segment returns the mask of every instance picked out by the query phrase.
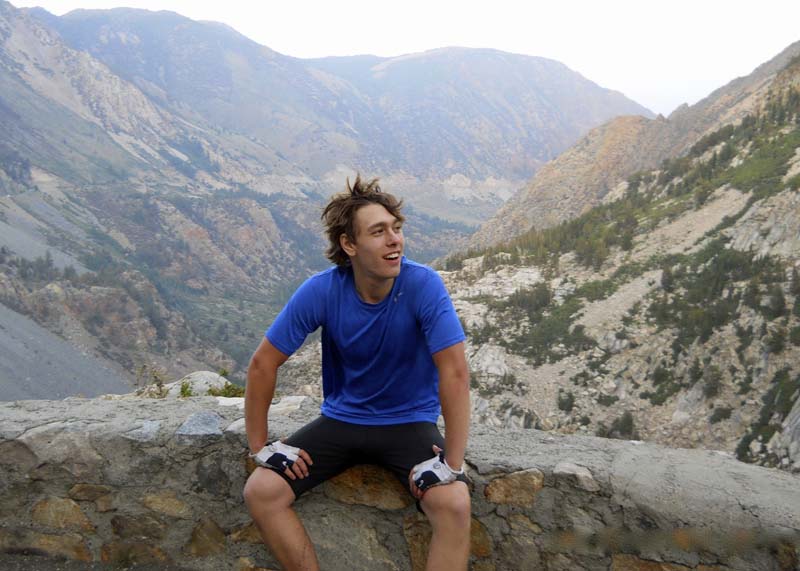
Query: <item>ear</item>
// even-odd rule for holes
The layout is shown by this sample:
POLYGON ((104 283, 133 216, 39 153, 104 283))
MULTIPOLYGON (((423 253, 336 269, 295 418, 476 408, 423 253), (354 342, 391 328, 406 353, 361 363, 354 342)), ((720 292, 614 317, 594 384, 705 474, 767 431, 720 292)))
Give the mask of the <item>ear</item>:
POLYGON ((349 238, 346 233, 342 233, 339 237, 339 242, 341 247, 348 256, 355 256, 356 252, 355 244, 349 238))

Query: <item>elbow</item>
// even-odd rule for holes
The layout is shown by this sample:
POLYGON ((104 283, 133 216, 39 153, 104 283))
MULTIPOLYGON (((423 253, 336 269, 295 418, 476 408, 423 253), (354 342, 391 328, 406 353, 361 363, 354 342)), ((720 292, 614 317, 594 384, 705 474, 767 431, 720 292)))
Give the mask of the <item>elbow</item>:
POLYGON ((470 375, 468 367, 465 365, 452 368, 446 376, 446 383, 451 389, 460 392, 469 392, 470 384, 470 375))

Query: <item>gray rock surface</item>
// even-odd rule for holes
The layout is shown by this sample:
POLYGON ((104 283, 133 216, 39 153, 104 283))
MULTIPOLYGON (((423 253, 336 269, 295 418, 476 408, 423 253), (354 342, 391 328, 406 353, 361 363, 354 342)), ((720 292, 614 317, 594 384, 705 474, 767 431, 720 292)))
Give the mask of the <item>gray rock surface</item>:
MULTIPOLYGON (((240 495, 249 471, 240 399, 194 397, 182 399, 69 399, 62 401, 24 401, 0 404, 0 553, 40 552, 48 556, 38 568, 28 558, 9 558, 9 569, 75 569, 72 563, 57 568, 52 558, 61 556, 100 570, 103 563, 136 562, 166 569, 227 570, 277 566, 251 525, 240 495)), ((567 569, 571 570, 652 569, 656 563, 710 571, 786 571, 800 556, 800 476, 750 465, 718 452, 670 449, 645 443, 559 435, 532 430, 500 430, 481 425, 473 427, 467 455, 473 502, 472 568, 486 570, 567 569), (732 546, 729 537, 741 538, 732 546)), ((408 497, 384 471, 372 468, 348 471, 301 498, 297 505, 326 570, 421 570, 429 528, 408 497), (371 492, 359 492, 368 482, 371 492)), ((271 439, 289 434, 317 415, 318 403, 307 397, 275 406, 270 421, 271 439)))
POLYGON ((128 393, 132 387, 106 363, 81 351, 28 318, 0 304, 0 401, 35 398, 58 399, 77 394, 91 397, 107 393, 128 393))

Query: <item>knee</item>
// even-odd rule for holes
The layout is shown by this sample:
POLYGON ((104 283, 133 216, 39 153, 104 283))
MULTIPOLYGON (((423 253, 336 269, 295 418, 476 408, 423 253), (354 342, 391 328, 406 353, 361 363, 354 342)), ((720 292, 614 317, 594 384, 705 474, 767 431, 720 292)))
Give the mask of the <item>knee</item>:
POLYGON ((255 510, 267 510, 275 508, 280 509, 288 507, 294 502, 294 493, 286 481, 279 475, 270 470, 258 467, 249 477, 244 487, 243 493, 244 501, 251 513, 255 510))
POLYGON ((471 504, 468 487, 463 482, 457 482, 449 485, 431 488, 424 496, 421 503, 423 510, 430 520, 434 528, 440 523, 445 525, 468 529, 471 521, 471 504))

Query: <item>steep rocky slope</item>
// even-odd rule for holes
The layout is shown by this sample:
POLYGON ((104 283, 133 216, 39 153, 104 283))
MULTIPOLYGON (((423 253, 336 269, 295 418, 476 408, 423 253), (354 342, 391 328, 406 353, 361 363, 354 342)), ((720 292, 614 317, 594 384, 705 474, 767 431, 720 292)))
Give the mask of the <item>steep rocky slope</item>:
POLYGON ((512 197, 469 239, 472 248, 486 247, 512 238, 532 228, 547 228, 579 215, 596 205, 616 186, 638 171, 657 167, 663 160, 683 154, 703 136, 723 126, 740 120, 763 106, 778 72, 794 57, 800 53, 800 42, 796 42, 767 63, 760 66, 748 76, 734 80, 691 107, 683 106, 674 111, 669 118, 620 117, 594 129, 565 152, 541 168, 529 183, 512 197))
POLYGON ((740 459, 800 470, 800 442, 796 442, 796 412, 791 412, 800 394, 800 58, 796 58, 774 76, 755 111, 697 140, 687 154, 666 160, 660 169, 640 172, 608 193, 602 205, 548 230, 533 230, 477 256, 468 254, 446 260, 444 275, 470 336, 475 414, 489 424, 535 427, 649 440, 680 447, 703 447, 735 452, 740 459))

